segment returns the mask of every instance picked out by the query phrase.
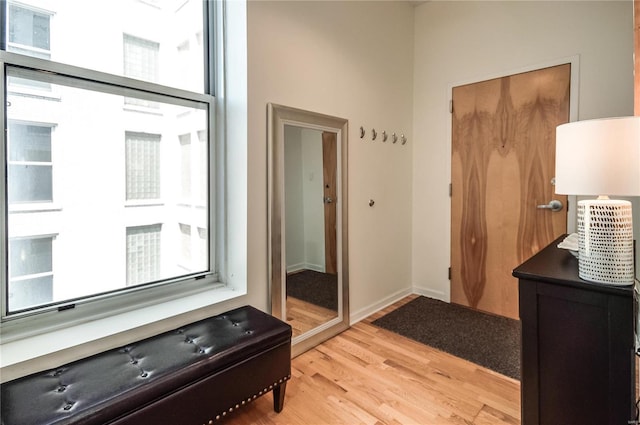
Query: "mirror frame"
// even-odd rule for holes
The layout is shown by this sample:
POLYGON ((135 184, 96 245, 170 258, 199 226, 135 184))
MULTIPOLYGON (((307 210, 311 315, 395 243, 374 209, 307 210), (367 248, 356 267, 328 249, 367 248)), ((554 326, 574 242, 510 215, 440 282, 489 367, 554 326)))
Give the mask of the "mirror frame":
POLYGON ((340 144, 338 148, 340 153, 338 171, 337 232, 336 236, 338 265, 338 313, 337 317, 292 339, 292 358, 349 328, 349 298, 348 225, 348 187, 347 183, 348 169, 348 120, 331 116, 275 104, 269 103, 267 112, 268 122, 268 235, 270 243, 269 250, 269 270, 271 301, 271 314, 286 322, 286 275, 285 246, 284 149, 284 126, 289 125, 337 133, 337 139, 340 144))

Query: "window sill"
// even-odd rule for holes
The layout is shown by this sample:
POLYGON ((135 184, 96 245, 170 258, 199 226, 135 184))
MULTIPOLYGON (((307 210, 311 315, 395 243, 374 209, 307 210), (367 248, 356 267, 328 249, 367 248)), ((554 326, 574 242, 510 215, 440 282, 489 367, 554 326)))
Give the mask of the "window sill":
POLYGON ((9 213, 29 213, 50 212, 61 211, 63 207, 59 204, 51 202, 33 202, 31 203, 18 203, 9 205, 9 213))
POLYGON ((227 310, 234 307, 226 302, 245 294, 228 288, 221 289, 212 289, 169 301, 62 329, 13 341, 0 345, 0 381, 4 382, 63 364, 166 331, 176 328, 183 325, 227 310))

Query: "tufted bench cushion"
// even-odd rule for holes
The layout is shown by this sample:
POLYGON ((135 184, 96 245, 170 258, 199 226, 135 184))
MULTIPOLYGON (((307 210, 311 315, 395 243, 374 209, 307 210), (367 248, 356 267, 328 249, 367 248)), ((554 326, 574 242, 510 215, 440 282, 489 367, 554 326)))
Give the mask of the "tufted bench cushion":
POLYGON ((275 411, 281 411, 287 381, 291 372, 291 326, 250 306, 246 306, 120 348, 111 350, 46 371, 10 381, 1 385, 1 411, 2 425, 71 424, 209 424, 259 396, 273 390, 275 411))

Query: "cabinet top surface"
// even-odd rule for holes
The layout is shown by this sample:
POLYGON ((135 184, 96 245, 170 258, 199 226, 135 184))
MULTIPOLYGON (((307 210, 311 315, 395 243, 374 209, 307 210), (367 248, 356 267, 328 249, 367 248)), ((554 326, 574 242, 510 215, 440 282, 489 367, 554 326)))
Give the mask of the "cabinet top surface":
POLYGON ((558 248, 557 246, 567 235, 563 235, 513 270, 513 276, 523 280, 528 280, 550 282, 562 285, 622 295, 633 295, 633 285, 621 286, 609 285, 585 281, 579 277, 578 270, 578 259, 565 249, 558 248))

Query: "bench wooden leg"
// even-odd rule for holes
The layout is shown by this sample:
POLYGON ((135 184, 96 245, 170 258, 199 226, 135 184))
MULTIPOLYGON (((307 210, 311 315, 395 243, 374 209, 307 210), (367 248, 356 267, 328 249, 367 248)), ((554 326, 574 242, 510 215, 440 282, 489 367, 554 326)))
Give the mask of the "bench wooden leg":
POLYGON ((283 383, 277 386, 273 389, 273 393, 274 411, 278 413, 282 411, 284 405, 284 401, 287 382, 285 380, 283 383))

